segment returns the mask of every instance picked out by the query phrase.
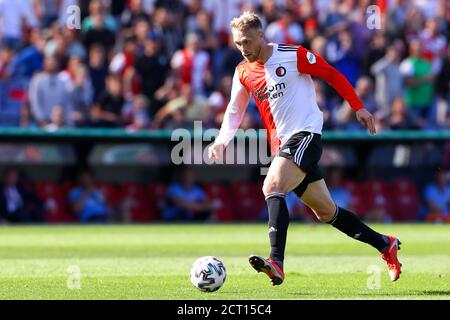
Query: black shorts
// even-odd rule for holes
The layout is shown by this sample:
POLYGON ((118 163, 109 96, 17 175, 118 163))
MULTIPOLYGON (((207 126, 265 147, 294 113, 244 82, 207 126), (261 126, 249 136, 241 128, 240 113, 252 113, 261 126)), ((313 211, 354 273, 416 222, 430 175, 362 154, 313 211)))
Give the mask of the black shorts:
POLYGON ((293 191, 301 198, 309 183, 323 179, 323 175, 318 165, 320 159, 322 154, 321 134, 302 131, 291 136, 287 142, 279 148, 280 149, 276 155, 293 161, 306 175, 303 181, 293 191))

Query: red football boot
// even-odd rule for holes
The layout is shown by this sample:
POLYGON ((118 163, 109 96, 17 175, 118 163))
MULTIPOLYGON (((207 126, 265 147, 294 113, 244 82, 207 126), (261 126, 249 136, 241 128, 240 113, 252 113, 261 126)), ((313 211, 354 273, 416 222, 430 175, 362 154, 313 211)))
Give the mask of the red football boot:
POLYGON ((271 280, 273 285, 281 285, 284 280, 285 276, 283 271, 281 267, 275 262, 271 258, 265 259, 257 255, 253 255, 249 257, 249 261, 252 267, 258 272, 264 272, 271 280))
POLYGON ((389 273, 390 279, 391 281, 395 281, 398 280, 401 272, 401 268, 402 264, 399 261, 397 257, 397 251, 400 250, 400 246, 401 242, 396 237, 390 236, 389 237, 389 245, 387 249, 382 253, 382 259, 386 261, 388 266, 389 273))

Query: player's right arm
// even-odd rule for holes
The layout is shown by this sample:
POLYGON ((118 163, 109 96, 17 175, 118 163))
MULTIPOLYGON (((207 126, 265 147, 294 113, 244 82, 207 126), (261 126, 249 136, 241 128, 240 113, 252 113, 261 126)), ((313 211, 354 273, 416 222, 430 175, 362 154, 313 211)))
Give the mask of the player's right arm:
POLYGON ((225 112, 224 117, 219 134, 214 143, 209 148, 208 153, 210 160, 217 160, 221 158, 225 148, 233 138, 242 121, 250 99, 250 94, 245 86, 240 81, 238 69, 236 68, 233 78, 230 102, 229 103, 225 112))

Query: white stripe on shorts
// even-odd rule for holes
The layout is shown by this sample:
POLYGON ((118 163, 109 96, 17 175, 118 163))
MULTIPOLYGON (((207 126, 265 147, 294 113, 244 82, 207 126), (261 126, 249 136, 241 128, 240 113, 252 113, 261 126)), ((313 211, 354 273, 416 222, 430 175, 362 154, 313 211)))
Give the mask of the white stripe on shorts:
POLYGON ((304 137, 306 138, 301 139, 297 146, 296 145, 297 149, 293 157, 293 160, 295 164, 295 159, 296 159, 298 154, 303 147, 306 142, 306 141, 308 137, 304 137))
POLYGON ((301 166, 300 165, 304 152, 307 148, 312 140, 314 136, 314 134, 312 133, 304 140, 307 140, 305 144, 299 149, 297 150, 294 161, 297 165, 301 166))

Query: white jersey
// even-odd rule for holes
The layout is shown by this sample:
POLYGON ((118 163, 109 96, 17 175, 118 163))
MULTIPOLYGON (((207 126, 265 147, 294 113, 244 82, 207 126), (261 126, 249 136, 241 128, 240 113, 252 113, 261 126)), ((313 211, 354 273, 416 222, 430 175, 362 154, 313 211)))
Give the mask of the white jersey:
POLYGON ((227 145, 234 136, 239 127, 251 96, 255 99, 257 105, 267 132, 272 154, 294 134, 301 131, 305 131, 322 134, 323 115, 317 104, 314 83, 310 75, 318 76, 324 79, 338 91, 350 104, 355 111, 362 108, 362 104, 351 86, 342 74, 332 67, 321 58, 302 47, 273 44, 273 52, 271 56, 264 64, 256 62, 251 63, 244 60, 236 68, 234 76, 230 102, 225 113, 220 133, 216 141, 227 145))

